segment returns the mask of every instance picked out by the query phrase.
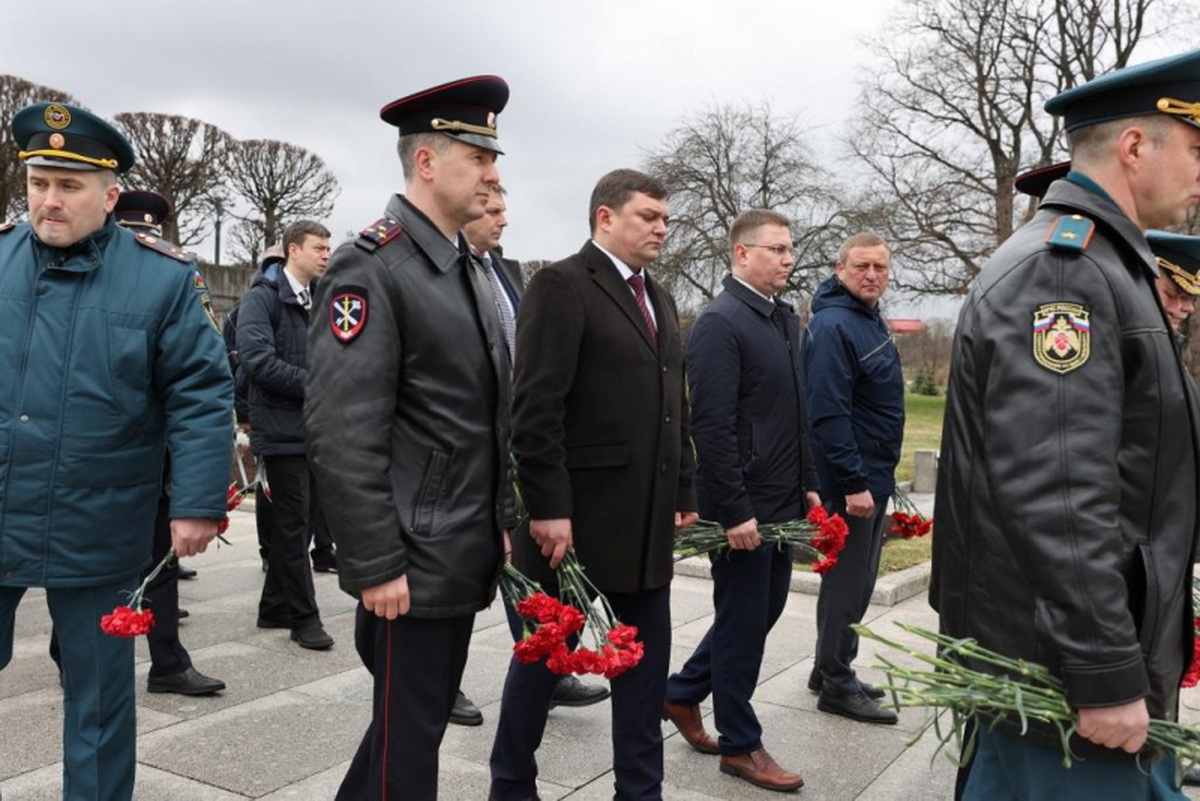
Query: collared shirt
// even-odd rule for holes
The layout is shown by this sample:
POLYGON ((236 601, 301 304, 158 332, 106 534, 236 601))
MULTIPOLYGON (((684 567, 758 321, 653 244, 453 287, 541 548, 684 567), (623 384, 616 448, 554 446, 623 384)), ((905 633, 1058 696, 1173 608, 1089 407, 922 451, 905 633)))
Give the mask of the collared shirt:
MULTIPOLYGON (((592 243, 602 252, 608 256, 618 271, 622 279, 629 288, 632 295, 636 298, 636 294, 633 289, 628 283, 629 278, 635 275, 634 271, 617 257, 602 247, 593 238, 592 243)), ((645 295, 645 301, 651 317, 657 328, 657 318, 654 307, 648 292, 645 295)), ((643 269, 642 274, 646 273, 643 269)))
POLYGON ((286 277, 291 288, 298 301, 301 301, 302 296, 300 292, 304 291, 307 295, 308 286, 300 282, 285 266, 282 271, 286 277))
POLYGON ((774 303, 774 297, 766 295, 759 291, 747 282, 731 272, 730 274, 732 278, 761 298, 769 302, 774 303))

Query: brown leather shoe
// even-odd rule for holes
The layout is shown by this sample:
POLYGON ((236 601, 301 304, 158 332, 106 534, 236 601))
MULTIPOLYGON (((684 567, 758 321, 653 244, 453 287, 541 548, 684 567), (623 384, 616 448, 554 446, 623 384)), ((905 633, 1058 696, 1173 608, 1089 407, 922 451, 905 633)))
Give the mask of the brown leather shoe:
POLYGON ((800 774, 790 772, 781 767, 766 750, 761 748, 748 754, 740 755, 722 755, 720 761, 720 771, 726 774, 742 778, 759 787, 773 791, 788 792, 797 790, 805 784, 800 774))
POLYGON ((717 742, 704 728, 701 713, 698 705, 683 705, 665 701, 662 716, 664 720, 670 720, 676 727, 685 740, 696 750, 702 753, 715 755, 719 753, 717 742))

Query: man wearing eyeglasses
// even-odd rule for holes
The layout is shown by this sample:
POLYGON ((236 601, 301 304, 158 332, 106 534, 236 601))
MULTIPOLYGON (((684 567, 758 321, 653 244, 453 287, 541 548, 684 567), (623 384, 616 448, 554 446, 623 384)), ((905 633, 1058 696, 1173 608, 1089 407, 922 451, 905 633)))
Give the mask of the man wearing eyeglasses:
POLYGON ((713 625, 681 670, 669 678, 664 712, 691 746, 702 753, 721 754, 720 770, 771 790, 792 791, 804 784, 800 774, 783 769, 763 747, 761 726, 750 702, 759 677, 766 637, 786 604, 792 571, 792 549, 762 542, 758 525, 802 518, 811 504, 821 504, 809 450, 799 354, 800 321, 789 305, 780 300, 794 263, 789 220, 775 211, 756 209, 739 214, 730 231, 731 274, 724 278, 722 291, 697 318, 689 336, 686 354, 692 416, 692 433, 697 455, 697 500, 702 516, 725 526, 730 548, 711 555, 715 614, 713 625), (705 732, 698 704, 711 695, 719 741, 705 732))
POLYGON ((878 705, 883 692, 857 679, 853 666, 859 639, 849 626, 862 620, 873 592, 882 546, 887 502, 894 490, 894 471, 899 459, 905 419, 903 378, 898 353, 878 304, 889 283, 891 253, 886 241, 872 233, 858 233, 841 244, 834 275, 821 284, 815 294, 802 352, 813 450, 822 498, 847 521, 850 531, 836 566, 822 576, 817 612, 818 637, 815 664, 807 686, 819 695, 818 710, 866 723, 896 724, 897 714, 878 705))

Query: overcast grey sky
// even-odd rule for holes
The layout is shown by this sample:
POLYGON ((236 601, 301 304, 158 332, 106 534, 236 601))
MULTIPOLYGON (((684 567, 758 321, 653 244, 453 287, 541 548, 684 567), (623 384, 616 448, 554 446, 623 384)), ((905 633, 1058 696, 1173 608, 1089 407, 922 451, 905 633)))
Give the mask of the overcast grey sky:
MULTIPOLYGON (((394 147, 396 130, 378 120, 378 108, 399 96, 466 75, 495 73, 509 81, 512 96, 498 123, 502 145, 501 174, 510 194, 506 252, 517 258, 560 258, 578 249, 587 236, 587 200, 596 178, 612 168, 635 165, 685 115, 718 103, 768 101, 778 114, 799 116, 823 160, 839 158, 836 137, 853 118, 858 92, 856 81, 872 58, 861 38, 881 31, 898 0, 853 0, 831 3, 695 0, 589 3, 542 0, 504 1, 213 0, 203 3, 62 0, 39 11, 43 24, 11 30, 0 53, 0 71, 63 89, 103 116, 129 111, 179 113, 214 123, 237 138, 274 138, 304 146, 324 159, 342 185, 329 225, 337 239, 374 221, 402 182, 394 147)), ((195 248, 211 259, 210 241, 195 248)))

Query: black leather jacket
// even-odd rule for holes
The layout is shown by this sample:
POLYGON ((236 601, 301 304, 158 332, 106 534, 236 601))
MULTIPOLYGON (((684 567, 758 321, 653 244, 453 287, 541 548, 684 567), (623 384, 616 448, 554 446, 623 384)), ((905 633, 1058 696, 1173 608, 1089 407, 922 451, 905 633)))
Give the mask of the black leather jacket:
MULTIPOLYGON (((1176 343, 1154 293, 1155 261, 1142 234, 1108 197, 1064 179, 1052 185, 1037 215, 996 252, 970 289, 956 332, 936 496, 932 604, 940 613, 943 632, 956 637, 973 637, 994 651, 1043 663, 1064 680, 1068 700, 1075 708, 1115 706, 1145 697, 1152 718, 1176 719, 1179 682, 1191 656, 1191 561, 1197 530, 1197 403, 1176 343), (1054 236, 1062 223, 1075 226, 1075 237, 1054 236), (1064 307, 1077 312, 1073 323, 1061 314, 1064 307), (1051 318, 1054 331, 1039 334, 1051 318), (1095 223, 1089 242, 1087 219, 1095 223)), ((1076 737, 1071 748, 1081 758, 1128 759, 1124 752, 1094 746, 1076 737)), ((1030 737, 1047 748, 1062 748, 1049 727, 1031 723, 1030 737)))
POLYGON ((309 334, 305 408, 308 454, 317 479, 322 507, 339 549, 339 582, 351 594, 407 574, 414 617, 447 617, 474 613, 492 601, 502 553, 501 527, 510 515, 511 489, 508 466, 510 371, 503 335, 487 278, 414 207, 396 195, 388 205, 385 219, 336 250, 318 287, 309 334), (348 294, 366 300, 359 333, 346 343, 332 331, 339 314, 330 306, 348 294))

